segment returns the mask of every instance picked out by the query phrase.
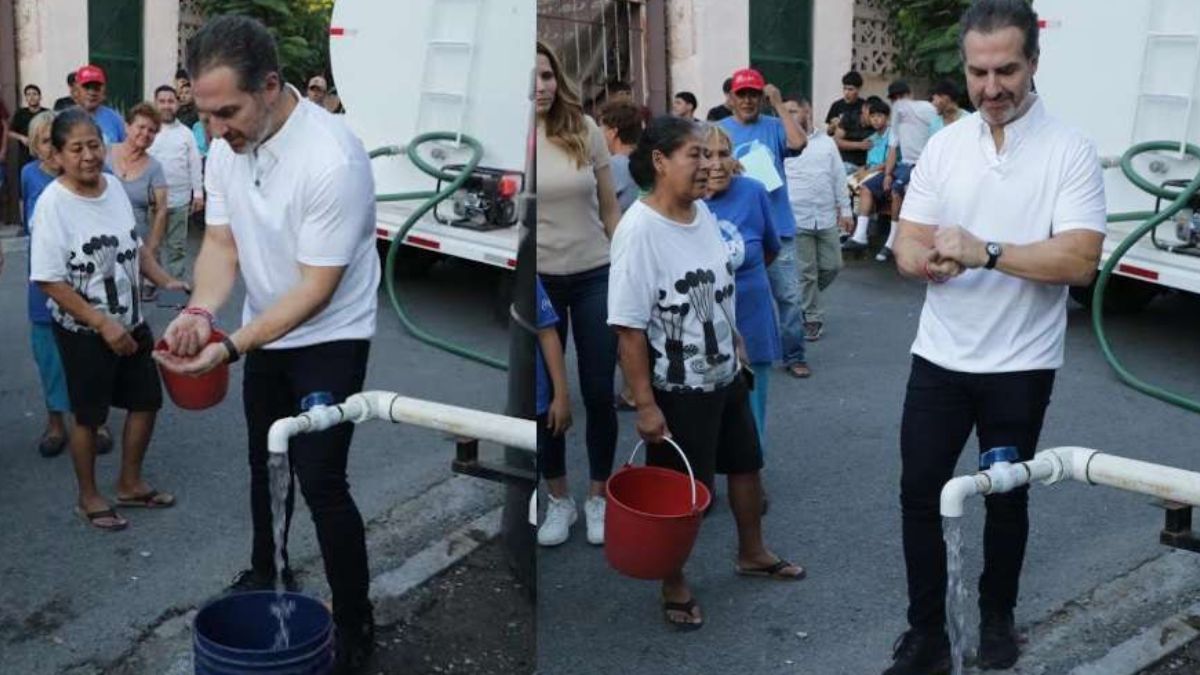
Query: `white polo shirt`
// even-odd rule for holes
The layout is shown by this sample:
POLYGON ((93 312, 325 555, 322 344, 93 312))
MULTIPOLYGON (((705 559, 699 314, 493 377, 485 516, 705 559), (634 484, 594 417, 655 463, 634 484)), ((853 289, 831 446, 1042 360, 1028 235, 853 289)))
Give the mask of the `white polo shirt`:
MULTIPOLYGON (((1006 126, 1003 152, 997 153, 988 125, 975 113, 933 135, 915 169, 902 208, 901 219, 924 225, 960 225, 982 240, 1014 244, 1033 244, 1065 231, 1081 229, 1104 233, 1106 229, 1105 195, 1100 165, 1093 144, 1079 131, 1049 116, 1038 99, 1024 116, 1006 126)), ((972 269, 942 285, 929 284, 912 353, 949 370, 973 373, 990 373, 1059 368, 1063 363, 1067 286, 1029 281, 994 270, 972 269)))
POLYGON ((345 267, 344 275, 326 308, 265 348, 282 349, 348 339, 368 339, 374 335, 380 266, 375 246, 375 189, 366 149, 339 118, 310 102, 291 86, 287 87, 300 101, 281 129, 253 153, 239 155, 223 140, 214 139, 206 166, 206 221, 209 226, 230 226, 237 245, 239 265, 247 289, 242 322, 248 323, 278 301, 301 280, 300 265, 345 267))

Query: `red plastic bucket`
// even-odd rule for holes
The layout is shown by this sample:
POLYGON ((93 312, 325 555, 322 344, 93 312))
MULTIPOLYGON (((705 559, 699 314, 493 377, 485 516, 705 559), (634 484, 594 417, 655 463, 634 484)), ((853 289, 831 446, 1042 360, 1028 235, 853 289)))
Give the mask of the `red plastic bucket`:
MULTIPOLYGON (((188 410, 202 410, 214 406, 223 400, 228 390, 229 373, 228 364, 222 364, 199 376, 190 376, 171 371, 159 364, 160 373, 170 398, 178 407, 188 410)), ((210 333, 209 344, 218 343, 225 337, 224 333, 214 328, 210 333)), ((159 340, 156 345, 156 350, 166 350, 167 346, 164 340, 159 340)))
POLYGON ((634 578, 652 580, 662 579, 681 570, 692 550, 704 513, 712 498, 705 485, 695 480, 690 464, 681 449, 671 439, 666 439, 680 455, 687 470, 687 475, 662 467, 634 467, 631 463, 644 442, 639 441, 627 463, 609 478, 606 485, 605 552, 609 564, 620 573, 634 578))

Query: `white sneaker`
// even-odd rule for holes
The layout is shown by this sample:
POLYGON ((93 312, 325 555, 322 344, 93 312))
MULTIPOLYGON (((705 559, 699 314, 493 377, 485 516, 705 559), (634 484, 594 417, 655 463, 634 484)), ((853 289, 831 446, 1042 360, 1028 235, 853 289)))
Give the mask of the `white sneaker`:
POLYGON ((584 506, 587 528, 587 541, 593 545, 604 545, 604 526, 606 502, 605 497, 594 496, 588 498, 584 506))
POLYGON ((538 543, 543 546, 557 546, 568 540, 570 527, 577 521, 577 509, 574 501, 569 495, 561 500, 548 495, 548 504, 544 520, 538 531, 538 543))

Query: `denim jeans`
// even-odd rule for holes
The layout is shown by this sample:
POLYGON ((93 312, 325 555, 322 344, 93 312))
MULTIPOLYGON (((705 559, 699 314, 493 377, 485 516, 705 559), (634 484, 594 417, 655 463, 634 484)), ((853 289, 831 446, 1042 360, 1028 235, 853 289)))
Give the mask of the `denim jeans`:
MULTIPOLYGON (((940 491, 951 475, 973 427, 978 437, 981 452, 1000 446, 1016 446, 1021 462, 1033 458, 1054 383, 1055 371, 1047 370, 986 374, 951 372, 914 355, 904 406, 901 430, 901 496, 903 541, 908 583, 908 622, 915 629, 936 630, 945 625, 946 555, 939 505, 940 491)), ((1028 485, 1009 492, 985 497, 986 515, 984 531, 983 572, 979 580, 979 607, 984 612, 1011 612, 1016 604, 1029 527, 1027 509, 1028 485)))
POLYGON ((777 306, 784 365, 789 366, 806 362, 801 287, 797 265, 797 247, 795 239, 790 237, 780 239, 781 247, 778 255, 767 269, 772 293, 777 306))
MULTIPOLYGON (((607 304, 609 269, 607 265, 600 268, 570 275, 539 275, 559 319, 557 330, 565 350, 573 326, 579 382, 586 415, 586 440, 591 480, 604 481, 611 475, 617 441, 617 415, 614 405, 614 374, 617 358, 616 332, 607 324, 607 304)), ((540 462, 545 478, 560 478, 565 472, 565 443, 549 442, 540 462)))
MULTIPOLYGON (((329 392, 337 403, 362 390, 370 344, 367 340, 345 340, 289 349, 265 349, 249 352, 245 362, 243 384, 243 400, 249 435, 250 496, 253 531, 252 566, 257 573, 273 577, 275 567, 268 466, 267 434, 273 421, 300 413, 300 399, 313 392, 329 392)), ((369 579, 363 520, 350 493, 346 471, 354 424, 344 423, 324 431, 295 436, 289 444, 290 465, 310 511, 333 600, 334 621, 340 626, 355 626, 371 611, 368 596, 369 579)), ((289 478, 284 539, 286 565, 286 543, 294 502, 294 484, 289 478)))

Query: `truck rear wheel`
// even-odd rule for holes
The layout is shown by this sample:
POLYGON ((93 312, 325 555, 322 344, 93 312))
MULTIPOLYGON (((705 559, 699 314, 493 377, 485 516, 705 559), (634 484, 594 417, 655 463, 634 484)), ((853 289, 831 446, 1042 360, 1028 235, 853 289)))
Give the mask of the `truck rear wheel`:
MULTIPOLYGON (((1160 286, 1139 280, 1113 274, 1109 279, 1105 292, 1103 309, 1105 313, 1122 314, 1136 313, 1144 309, 1161 291, 1160 286)), ((1095 291, 1095 281, 1087 287, 1070 287, 1070 297, 1084 307, 1090 309, 1093 303, 1093 295, 1095 291)))

